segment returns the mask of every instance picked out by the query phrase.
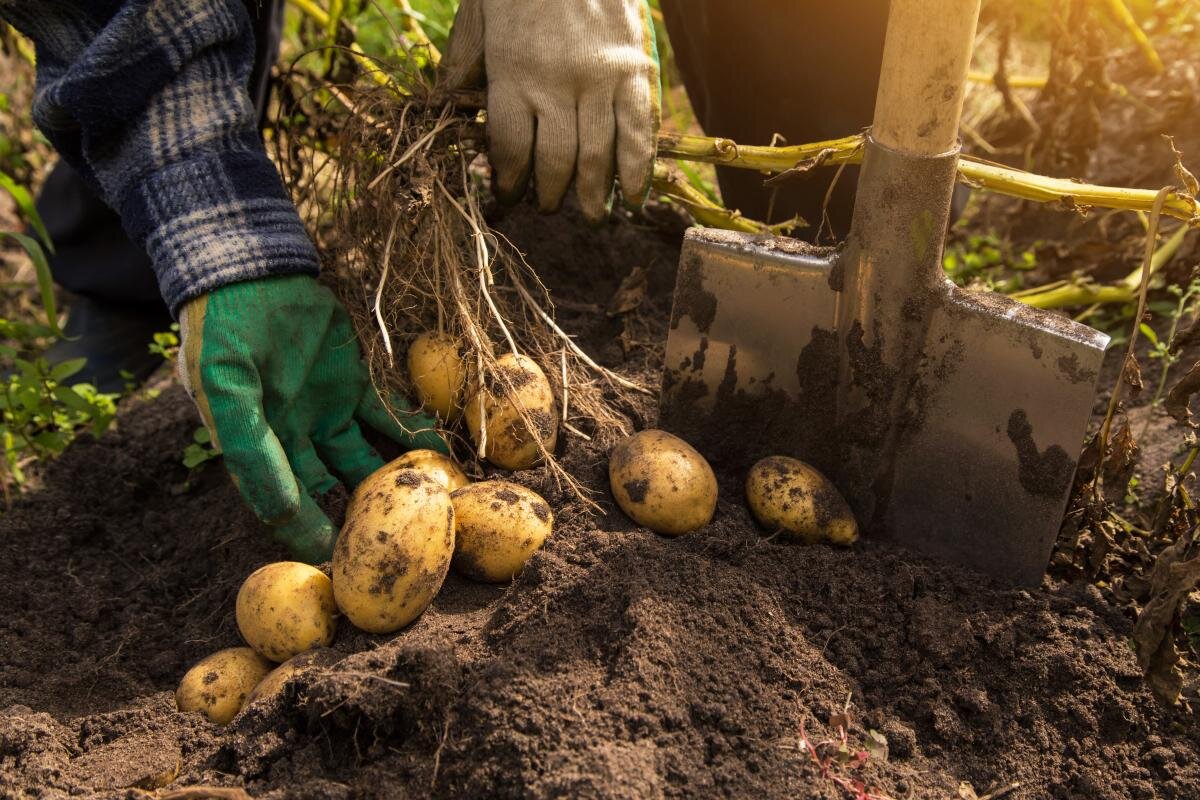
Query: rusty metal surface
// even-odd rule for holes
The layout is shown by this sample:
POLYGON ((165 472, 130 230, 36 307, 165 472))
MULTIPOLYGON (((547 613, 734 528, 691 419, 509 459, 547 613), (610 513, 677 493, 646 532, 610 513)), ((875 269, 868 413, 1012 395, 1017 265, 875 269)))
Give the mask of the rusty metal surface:
POLYGON ((684 247, 667 350, 661 425, 689 439, 718 466, 736 470, 767 454, 793 455, 816 465, 830 476, 851 502, 864 528, 930 554, 959 562, 1014 583, 1039 582, 1063 514, 1108 337, 1057 315, 1032 309, 1003 297, 959 290, 944 277, 941 258, 958 153, 929 158, 906 157, 870 142, 861 180, 854 232, 844 252, 815 251, 791 240, 707 231, 690 231, 684 247))

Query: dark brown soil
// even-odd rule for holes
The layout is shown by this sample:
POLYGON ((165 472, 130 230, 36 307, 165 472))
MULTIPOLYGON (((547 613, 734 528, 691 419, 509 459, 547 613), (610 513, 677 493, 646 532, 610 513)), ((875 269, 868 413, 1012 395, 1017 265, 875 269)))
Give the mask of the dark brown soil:
MULTIPOLYGON (((218 461, 190 479, 179 460, 198 422, 183 392, 164 377, 161 397, 128 401, 114 432, 73 446, 0 522, 0 797, 144 797, 146 791, 201 786, 242 787, 255 797, 854 798, 859 789, 896 798, 953 798, 978 796, 1112 800, 1200 797, 1200 719, 1185 706, 1164 709, 1144 686, 1130 646, 1131 615, 1089 584, 1049 576, 1038 591, 1015 590, 870 540, 848 549, 783 544, 762 536, 742 504, 739 474, 721 474, 722 498, 714 523, 699 533, 673 541, 637 528, 613 507, 607 489, 607 453, 572 436, 559 447, 564 465, 595 491, 605 513, 593 516, 543 470, 513 476, 545 496, 557 516, 555 533, 511 587, 493 587, 450 575, 434 606, 398 636, 369 636, 341 622, 332 662, 295 679, 279 698, 253 705, 226 729, 175 711, 172 692, 187 666, 216 649, 240 644, 232 613, 237 587, 257 567, 285 556, 244 508, 218 461), (820 764, 806 745, 836 738, 846 728, 847 758, 820 764)), ((605 364, 657 387, 681 227, 668 211, 592 231, 573 212, 546 219, 521 206, 499 223, 551 285, 564 327, 605 364), (609 318, 604 305, 636 266, 648 270, 648 291, 639 309, 609 318)), ((1136 266, 1136 221, 1076 218, 999 201, 985 206, 980 216, 1023 246, 1038 244, 1045 279, 1101 263, 1098 278, 1122 276, 1136 266)), ((1105 108, 1106 136, 1090 177, 1155 187, 1171 173, 1156 133, 1174 129, 1188 155, 1198 155, 1195 71, 1175 68, 1158 118, 1105 108)), ((1146 474, 1179 451, 1181 432, 1157 416, 1142 450, 1146 474)), ((634 427, 652 426, 658 413, 650 397, 625 409, 634 427)), ((1183 277, 1196 259, 1191 243, 1177 260, 1183 277)))
MULTIPOLYGON (((736 476, 724 476, 717 521, 698 534, 672 541, 638 529, 598 495, 608 512, 592 518, 541 471, 514 476, 546 495, 558 517, 555 535, 510 588, 493 588, 451 576, 433 607, 413 627, 391 638, 361 635, 343 621, 335 647, 342 661, 301 677, 277 700, 253 706, 225 730, 174 710, 172 691, 190 662, 238 641, 232 608, 237 586, 255 567, 284 556, 241 506, 219 463, 210 465, 189 486, 178 458, 197 423, 184 393, 170 385, 158 399, 129 402, 114 433, 78 444, 48 470, 40 487, 0 522, 0 796, 133 795, 131 787, 241 786, 257 797, 853 797, 835 778, 863 779, 873 792, 899 797, 956 797, 964 780, 980 794, 1020 782, 1009 798, 1189 798, 1200 796, 1200 724, 1183 711, 1160 708, 1143 685, 1129 647, 1130 621, 1089 586, 1047 581, 1040 591, 1016 591, 870 541, 846 550, 781 544, 762 537, 741 503, 736 476), (848 748, 857 752, 879 733, 889 752, 822 770, 800 742, 834 738, 848 718, 848 748)), ((553 282, 565 324, 608 363, 652 383, 667 318, 678 235, 624 223, 589 232, 572 217, 545 219, 519 208, 503 226, 553 282), (600 308, 627 273, 640 264, 650 269, 650 292, 635 320, 609 319, 600 308), (621 335, 634 342, 624 362, 621 335)), ((561 452, 566 465, 598 491, 605 487, 606 454, 570 437, 561 452)), ((653 403, 628 410, 638 426, 654 423, 653 403)))

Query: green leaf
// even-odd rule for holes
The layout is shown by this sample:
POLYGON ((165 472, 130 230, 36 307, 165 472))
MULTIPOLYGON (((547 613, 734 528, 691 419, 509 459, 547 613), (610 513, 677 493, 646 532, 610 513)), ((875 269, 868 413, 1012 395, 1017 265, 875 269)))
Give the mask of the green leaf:
POLYGON ((59 453, 63 451, 69 442, 70 438, 68 434, 58 431, 47 430, 39 433, 33 437, 33 441, 40 447, 53 453, 59 453))
POLYGON ((22 213, 41 240, 44 247, 52 253, 55 252, 53 244, 44 223, 37 210, 36 205, 29 191, 24 187, 18 184, 6 173, 0 171, 0 188, 4 189, 13 197, 22 213))
POLYGON ((193 440, 196 444, 203 445, 210 444, 212 440, 211 438, 211 434, 207 428, 202 426, 196 429, 193 435, 193 440))
POLYGON ((58 386, 53 389, 53 396, 65 406, 71 409, 90 416, 94 412, 94 408, 91 402, 86 398, 82 396, 71 387, 63 386, 58 386))
POLYGON ((76 358, 67 360, 59 363, 52 368, 50 375, 51 380, 60 383, 74 375, 78 374, 87 364, 87 358, 76 358))
POLYGON ((58 337, 64 336, 58 324, 53 280, 45 253, 40 244, 34 239, 24 234, 14 232, 0 231, 0 238, 7 237, 14 239, 23 247, 33 262, 35 267, 43 307, 45 311, 50 329, 58 337))
POLYGON ((182 461, 183 465, 189 469, 193 469, 202 464, 218 457, 220 453, 216 451, 208 449, 196 444, 191 444, 185 448, 182 461))
POLYGON ((1159 339, 1155 331, 1146 323, 1142 323, 1138 326, 1140 331, 1155 347, 1159 344, 1159 339))

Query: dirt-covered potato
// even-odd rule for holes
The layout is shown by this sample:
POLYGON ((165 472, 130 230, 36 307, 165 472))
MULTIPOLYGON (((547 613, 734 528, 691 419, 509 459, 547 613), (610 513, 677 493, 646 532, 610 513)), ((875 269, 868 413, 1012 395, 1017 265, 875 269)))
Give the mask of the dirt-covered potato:
POLYGON ((448 456, 433 450, 422 449, 407 452, 381 469, 393 473, 406 469, 414 469, 435 479, 451 492, 471 484, 470 480, 460 467, 448 456))
POLYGON ((236 602, 236 622, 245 641, 262 656, 272 661, 283 662, 302 652, 331 644, 334 636, 336 608, 330 578, 313 566, 296 562, 277 562, 262 567, 249 576, 239 590, 236 602))
POLYGON ((455 421, 462 412, 467 373, 458 342, 451 337, 441 334, 422 334, 413 341, 408 350, 407 361, 410 378, 416 390, 419 402, 426 411, 437 414, 445 422, 455 421))
POLYGON ((200 711, 212 722, 223 725, 232 720, 245 703, 253 690, 271 670, 272 665, 250 647, 237 647, 219 651, 199 661, 184 676, 176 693, 177 708, 182 712, 200 711))
POLYGON ((538 446, 539 438, 546 451, 553 451, 557 440, 556 406, 551 385, 540 367, 530 358, 509 353, 497 358, 497 367, 514 391, 516 403, 509 401, 498 378, 493 386, 476 389, 466 403, 465 416, 475 444, 479 447, 486 427, 486 458, 496 466, 513 471, 527 469, 537 464, 541 456, 538 446), (532 432, 520 415, 522 408, 532 425, 532 432))
POLYGON ((460 574, 475 580, 497 583, 510 581, 520 572, 526 562, 543 544, 552 531, 553 515, 548 504, 536 493, 518 484, 499 480, 476 483, 457 491, 451 495, 455 510, 456 544, 452 565, 460 574))
POLYGON ((406 626, 422 613, 440 589, 448 571, 454 548, 454 511, 448 490, 435 479, 413 469, 389 473, 381 470, 366 479, 354 493, 347 510, 346 521, 335 546, 332 563, 334 596, 338 607, 354 625, 370 633, 390 633, 406 626))
POLYGON ((629 437, 617 445, 610 457, 609 472, 611 488, 619 507, 638 524, 665 535, 676 536, 693 531, 709 523, 715 511, 718 495, 716 478, 710 466, 701 454, 680 438, 660 430, 646 430, 629 437))
POLYGON ((746 479, 747 500, 752 513, 762 526, 772 531, 780 531, 809 543, 821 542, 848 545, 856 541, 859 534, 857 522, 848 504, 834 485, 819 471, 807 464, 794 458, 775 456, 763 459, 753 466, 746 479))
POLYGON ((275 668, 260 681, 246 700, 246 706, 269 698, 278 694, 289 680, 308 671, 336 663, 341 655, 331 648, 318 648, 297 655, 275 668))

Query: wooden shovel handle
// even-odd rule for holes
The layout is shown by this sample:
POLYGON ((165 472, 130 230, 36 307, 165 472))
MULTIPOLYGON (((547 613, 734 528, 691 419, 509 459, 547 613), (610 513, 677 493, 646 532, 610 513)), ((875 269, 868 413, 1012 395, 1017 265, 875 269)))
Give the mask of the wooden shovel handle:
POLYGON ((916 156, 932 156, 946 154, 957 147, 965 86, 978 23, 980 0, 892 0, 879 90, 872 133, 876 142, 893 150, 916 156))

